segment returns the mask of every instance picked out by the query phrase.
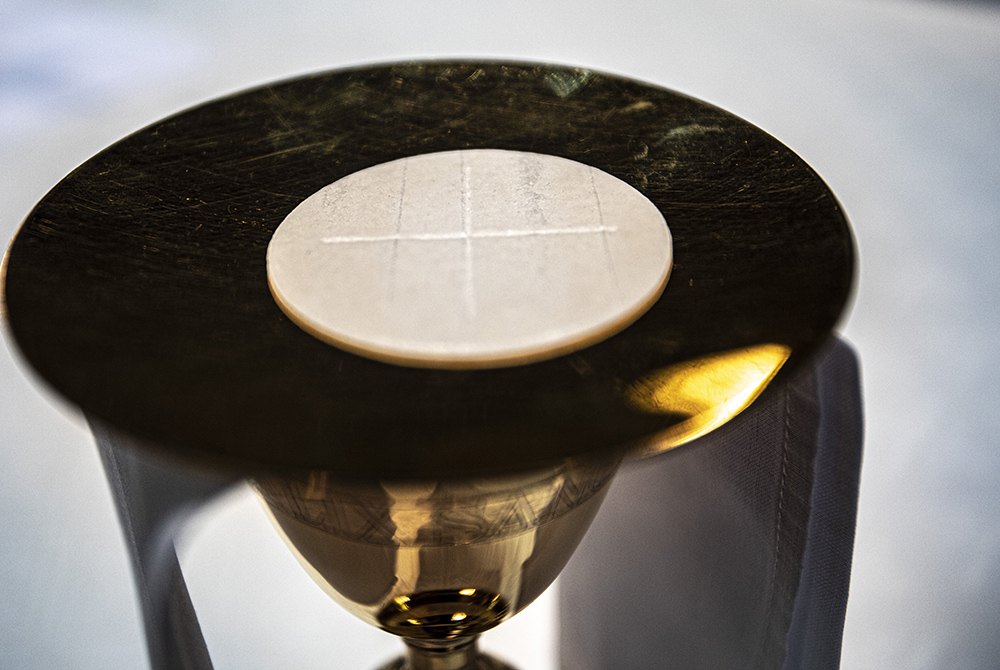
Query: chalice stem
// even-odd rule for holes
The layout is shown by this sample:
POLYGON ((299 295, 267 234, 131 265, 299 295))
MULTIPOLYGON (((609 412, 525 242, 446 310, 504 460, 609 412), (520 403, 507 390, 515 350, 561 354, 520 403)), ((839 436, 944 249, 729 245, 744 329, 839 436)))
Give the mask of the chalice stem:
POLYGON ((451 640, 434 641, 405 638, 407 653, 386 666, 381 670, 516 670, 497 659, 480 652, 477 643, 478 635, 451 640))

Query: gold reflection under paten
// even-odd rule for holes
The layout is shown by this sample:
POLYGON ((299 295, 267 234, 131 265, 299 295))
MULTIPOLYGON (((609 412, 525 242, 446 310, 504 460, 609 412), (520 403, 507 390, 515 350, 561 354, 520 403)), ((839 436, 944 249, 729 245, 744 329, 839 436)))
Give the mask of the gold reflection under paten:
POLYGON ((738 414, 755 400, 774 377, 791 354, 790 347, 777 344, 764 344, 714 354, 658 370, 633 384, 628 390, 628 401, 634 407, 648 413, 681 415, 687 418, 650 439, 635 455, 641 456, 653 455, 689 442, 714 430, 738 414))
POLYGON ((512 475, 453 480, 379 481, 340 481, 324 472, 259 476, 253 483, 273 522, 308 574, 331 596, 356 615, 386 631, 408 639, 440 642, 471 638, 499 624, 534 600, 557 575, 592 521, 618 465, 618 456, 567 459, 553 467, 512 475))

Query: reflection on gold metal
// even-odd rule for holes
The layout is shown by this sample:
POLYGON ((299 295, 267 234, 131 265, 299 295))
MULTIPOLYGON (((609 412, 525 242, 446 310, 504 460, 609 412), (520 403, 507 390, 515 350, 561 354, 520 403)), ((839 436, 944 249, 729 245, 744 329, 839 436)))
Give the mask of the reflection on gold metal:
MULTIPOLYGON (((521 474, 474 479, 394 482, 343 482, 321 472, 308 472, 298 476, 265 476, 253 482, 275 524, 312 579, 351 612, 374 625, 407 640, 411 655, 408 668, 416 669, 420 644, 446 645, 450 654, 479 634, 501 623, 533 601, 555 578, 590 524, 618 464, 616 457, 569 459, 554 467, 521 474)), ((474 646, 462 653, 474 654, 474 646)))
MULTIPOLYGON (((477 656, 469 641, 524 608, 547 587, 561 569, 592 520, 618 463, 608 459, 575 459, 545 470, 480 479, 344 482, 323 471, 297 476, 261 476, 254 483, 272 518, 302 564, 321 587, 358 617, 407 641, 410 659, 391 667, 432 668, 421 660, 432 645, 434 657, 477 656)), ((672 415, 681 422, 652 439, 644 453, 661 452, 707 433, 736 415, 756 398, 789 357, 789 347, 767 344, 715 354, 658 371, 633 384, 627 397, 632 406, 647 413, 672 415)))
POLYGON ((792 352, 788 346, 774 344, 764 344, 714 354, 659 370, 641 379, 629 389, 628 400, 633 407, 649 413, 680 415, 687 418, 650 439, 636 455, 647 456, 662 452, 689 442, 717 428, 738 414, 755 400, 777 373, 792 352))
MULTIPOLYGON (((473 639, 521 610, 543 591, 557 575, 590 524, 618 464, 613 459, 569 459, 555 467, 520 474, 477 479, 343 482, 322 471, 298 476, 261 476, 254 483, 278 529, 312 578, 347 609, 367 622, 407 640, 409 657, 385 667, 444 670, 461 661, 471 668, 493 667, 475 649, 473 639)), ((653 438, 644 449, 646 455, 673 448, 713 430, 743 410, 760 394, 791 354, 788 346, 768 344, 718 353, 654 372, 630 386, 627 401, 642 412, 675 416, 680 422, 653 438)))

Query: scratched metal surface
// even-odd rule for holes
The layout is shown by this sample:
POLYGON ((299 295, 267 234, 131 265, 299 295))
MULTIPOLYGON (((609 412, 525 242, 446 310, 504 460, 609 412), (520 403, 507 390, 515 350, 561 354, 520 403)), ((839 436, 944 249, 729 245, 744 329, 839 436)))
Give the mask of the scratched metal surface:
POLYGON ((761 130, 717 108, 657 87, 588 70, 512 63, 434 61, 336 71, 273 84, 198 107, 140 131, 86 162, 47 194, 23 224, 8 252, 5 294, 10 331, 25 357, 49 383, 84 410, 156 446, 261 467, 316 467, 347 476, 430 477, 492 473, 545 466, 561 458, 620 447, 661 432, 687 416, 638 411, 624 390, 656 370, 722 351, 764 345, 789 347, 788 372, 826 339, 850 296, 854 266, 853 239, 837 200, 801 159, 761 130), (282 313, 267 286, 265 258, 271 235, 291 209, 322 187, 363 169, 411 155, 470 148, 498 148, 555 155, 593 165, 639 189, 669 220, 675 257, 670 280, 659 299, 630 327, 588 348, 539 363, 486 370, 432 370, 384 364, 328 345, 308 335, 282 313))

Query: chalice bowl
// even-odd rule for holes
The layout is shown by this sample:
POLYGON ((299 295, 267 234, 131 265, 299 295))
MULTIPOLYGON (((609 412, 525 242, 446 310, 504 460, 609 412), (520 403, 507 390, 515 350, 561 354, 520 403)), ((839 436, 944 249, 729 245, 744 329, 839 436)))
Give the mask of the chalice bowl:
POLYGON ((299 477, 259 477, 253 483, 288 545, 317 584, 349 611, 369 623, 404 639, 408 654, 384 667, 415 670, 500 669, 508 665, 476 650, 477 636, 501 623, 534 601, 558 575, 593 520, 618 465, 615 458, 568 459, 559 465, 516 475, 403 482, 342 482, 323 472, 312 472, 299 477))

